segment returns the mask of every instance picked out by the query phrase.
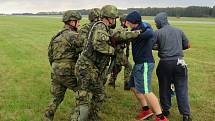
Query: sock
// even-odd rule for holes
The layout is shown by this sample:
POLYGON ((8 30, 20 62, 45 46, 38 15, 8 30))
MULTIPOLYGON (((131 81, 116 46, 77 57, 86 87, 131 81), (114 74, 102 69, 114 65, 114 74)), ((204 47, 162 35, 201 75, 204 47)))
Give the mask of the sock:
POLYGON ((145 111, 149 110, 149 107, 148 106, 144 106, 143 108, 142 106, 143 111, 145 111))
POLYGON ((159 118, 162 120, 164 119, 164 115, 162 113, 155 116, 159 118))

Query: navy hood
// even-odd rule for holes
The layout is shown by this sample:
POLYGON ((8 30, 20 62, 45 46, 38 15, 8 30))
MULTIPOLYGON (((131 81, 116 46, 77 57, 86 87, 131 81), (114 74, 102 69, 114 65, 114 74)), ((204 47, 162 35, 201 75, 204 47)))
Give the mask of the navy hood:
POLYGON ((134 11, 130 13, 126 16, 126 19, 125 17, 126 21, 128 21, 133 24, 138 24, 142 22, 141 17, 141 15, 136 11, 134 11))
POLYGON ((159 29, 165 26, 165 25, 169 25, 169 23, 167 17, 167 13, 163 12, 162 12, 158 14, 157 14, 155 18, 154 18, 157 28, 159 29))

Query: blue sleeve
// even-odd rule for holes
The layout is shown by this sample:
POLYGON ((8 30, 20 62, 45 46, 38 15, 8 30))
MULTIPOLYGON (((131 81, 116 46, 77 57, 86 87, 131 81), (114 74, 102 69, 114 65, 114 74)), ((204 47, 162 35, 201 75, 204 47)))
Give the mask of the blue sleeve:
POLYGON ((153 30, 148 28, 148 29, 145 30, 145 32, 143 32, 139 35, 140 39, 146 41, 153 37, 154 35, 154 34, 153 30))
POLYGON ((141 33, 139 37, 141 37, 139 38, 143 40, 146 41, 153 37, 154 35, 153 29, 152 29, 151 25, 146 22, 143 22, 142 25, 142 27, 141 27, 144 31, 141 33))
POLYGON ((145 29, 152 29, 153 31, 153 29, 149 23, 145 22, 143 22, 142 25, 145 29))

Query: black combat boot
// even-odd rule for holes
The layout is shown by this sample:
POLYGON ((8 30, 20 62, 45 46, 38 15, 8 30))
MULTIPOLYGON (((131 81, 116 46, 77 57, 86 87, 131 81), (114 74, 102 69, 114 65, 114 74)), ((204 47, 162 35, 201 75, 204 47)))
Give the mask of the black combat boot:
POLYGON ((50 110, 46 110, 45 115, 45 116, 49 121, 53 121, 54 117, 54 111, 50 110))
POLYGON ((192 121, 191 117, 188 115, 184 115, 183 117, 183 121, 192 121))

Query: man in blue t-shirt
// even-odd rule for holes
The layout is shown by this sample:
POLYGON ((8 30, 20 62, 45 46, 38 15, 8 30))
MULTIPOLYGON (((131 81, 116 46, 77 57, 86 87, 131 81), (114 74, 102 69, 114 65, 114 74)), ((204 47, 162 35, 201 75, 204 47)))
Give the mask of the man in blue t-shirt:
POLYGON ((130 87, 134 87, 132 89, 134 92, 137 98, 140 102, 143 109, 137 116, 136 119, 139 120, 145 119, 153 115, 152 109, 151 111, 148 106, 146 100, 147 99, 156 115, 156 121, 168 121, 168 120, 162 113, 161 108, 159 104, 159 102, 157 98, 151 90, 151 78, 155 63, 154 60, 152 53, 153 41, 152 39, 154 34, 152 29, 150 25, 148 23, 142 22, 140 14, 135 11, 130 13, 126 16, 126 20, 128 23, 129 27, 131 27, 133 31, 138 30, 142 31, 138 38, 132 40, 132 49, 133 59, 135 63, 134 67, 132 72, 131 79, 128 84, 130 87))

